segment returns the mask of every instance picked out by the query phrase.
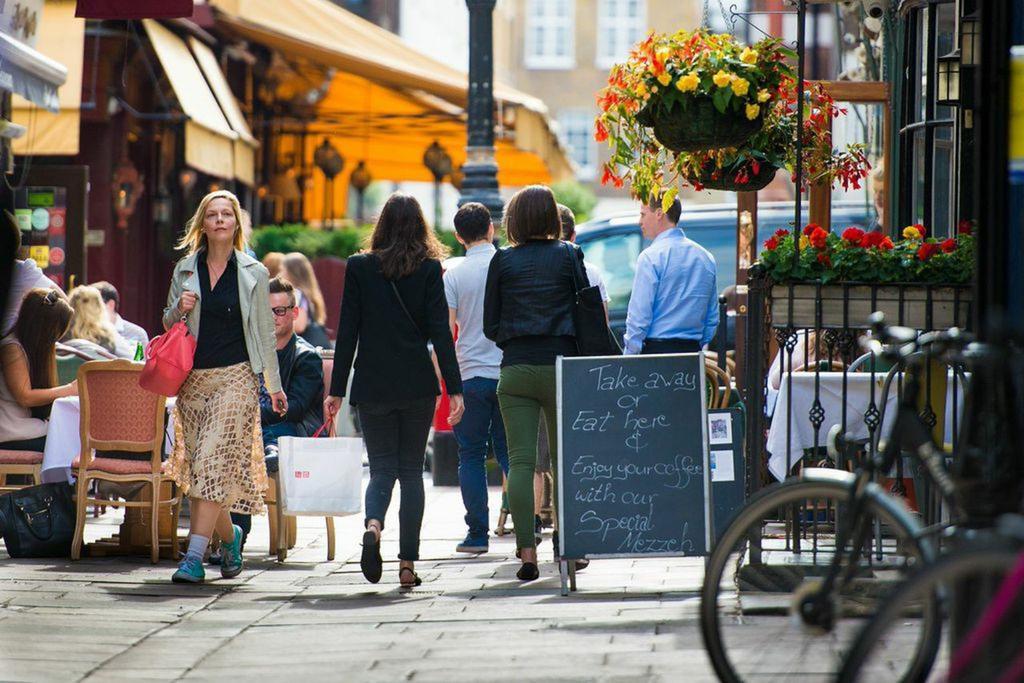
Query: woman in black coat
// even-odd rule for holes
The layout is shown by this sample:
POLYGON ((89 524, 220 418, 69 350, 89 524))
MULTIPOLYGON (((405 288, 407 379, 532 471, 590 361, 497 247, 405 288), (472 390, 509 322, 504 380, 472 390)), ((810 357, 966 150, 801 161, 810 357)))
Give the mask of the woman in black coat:
POLYGON ((371 478, 366 491, 366 512, 361 567, 366 579, 375 584, 381 577, 380 536, 396 479, 401 486, 399 580, 407 588, 421 583, 414 570, 424 507, 423 468, 426 443, 440 389, 427 343, 432 343, 450 400, 449 424, 458 424, 463 412, 461 379, 450 329, 440 262, 448 253, 427 225, 417 200, 408 194, 395 193, 386 201, 372 234, 369 250, 348 259, 330 392, 324 403, 325 420, 332 419, 340 407, 358 344, 350 401, 358 411, 369 458, 371 478))

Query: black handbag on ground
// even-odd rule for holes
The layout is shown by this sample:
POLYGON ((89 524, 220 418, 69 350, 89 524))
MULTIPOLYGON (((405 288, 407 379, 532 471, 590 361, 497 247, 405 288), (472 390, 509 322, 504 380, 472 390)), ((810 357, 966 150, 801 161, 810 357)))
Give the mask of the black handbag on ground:
POLYGON ((603 299, 599 287, 590 285, 584 267, 582 259, 578 257, 573 247, 568 243, 563 243, 569 254, 573 278, 574 291, 573 320, 576 333, 576 343, 581 356, 598 356, 621 355, 622 350, 609 326, 603 299))
POLYGON ((12 558, 35 557, 69 557, 75 528, 75 509, 72 485, 62 482, 44 484, 23 489, 0 496, 0 527, 8 555, 12 558))

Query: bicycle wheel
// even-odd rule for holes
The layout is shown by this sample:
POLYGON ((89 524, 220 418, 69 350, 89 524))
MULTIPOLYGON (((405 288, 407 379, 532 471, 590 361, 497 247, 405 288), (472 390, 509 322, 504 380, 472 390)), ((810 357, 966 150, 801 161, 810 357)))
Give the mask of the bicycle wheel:
MULTIPOLYGON (((868 487, 863 514, 877 533, 871 535, 871 550, 851 569, 847 553, 840 553, 842 569, 849 570, 849 580, 839 580, 816 614, 806 618, 796 606, 820 586, 836 555, 836 525, 843 524, 850 500, 850 482, 840 473, 831 478, 794 480, 771 487, 754 496, 722 536, 708 562, 701 597, 701 632, 715 671, 722 681, 773 680, 832 680, 863 620, 877 611, 884 596, 914 567, 933 557, 930 544, 915 537, 916 524, 897 501, 874 486, 868 487)), ((927 662, 929 648, 934 639, 933 619, 924 619, 920 625, 905 674, 912 675, 927 662)), ((885 680, 901 680, 900 672, 885 680)))
POLYGON ((1021 635, 1024 622, 1024 587, 1018 585, 1003 596, 998 605, 1006 611, 1000 619, 986 613, 1005 577, 1016 569, 1024 556, 1010 548, 962 550, 943 557, 915 574, 892 595, 877 615, 866 624, 853 643, 837 680, 843 682, 887 680, 890 671, 905 668, 908 653, 904 644, 920 627, 922 602, 932 601, 936 607, 941 636, 936 643, 934 664, 921 671, 915 681, 1018 681, 1024 678, 1024 639, 1021 635), (982 624, 993 624, 992 633, 987 633, 982 624), (973 636, 977 641, 977 649, 968 645, 973 636), (963 586, 961 591, 953 590, 954 586, 963 586))

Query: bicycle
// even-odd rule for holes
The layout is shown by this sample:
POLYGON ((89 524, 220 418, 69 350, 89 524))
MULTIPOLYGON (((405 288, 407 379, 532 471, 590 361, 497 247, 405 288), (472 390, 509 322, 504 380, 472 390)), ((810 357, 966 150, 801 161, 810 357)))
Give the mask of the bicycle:
POLYGON ((919 681, 997 681, 1001 683, 1024 680, 1024 522, 1024 516, 1008 515, 1000 518, 997 530, 972 532, 975 538, 912 575, 886 602, 855 639, 838 676, 840 683, 886 680, 891 670, 903 667, 905 637, 921 629, 921 601, 932 604, 943 627, 941 636, 934 645, 935 656, 914 680, 919 681), (962 589, 981 590, 995 587, 992 601, 979 603, 962 594, 962 589), (1001 632, 1005 636, 1012 633, 1017 636, 1000 642, 995 636, 1001 632))
MULTIPOLYGON (((726 529, 708 560, 701 596, 701 628, 704 644, 720 680, 732 682, 773 676, 816 675, 828 680, 836 673, 863 617, 876 613, 888 593, 916 568, 935 561, 936 549, 932 538, 941 528, 925 529, 905 504, 874 482, 877 474, 889 472, 903 452, 909 452, 936 487, 954 522, 963 517, 953 483, 945 469, 945 456, 916 405, 929 355, 963 348, 968 338, 956 329, 919 335, 914 330, 886 326, 878 313, 871 320, 873 336, 868 345, 895 362, 882 387, 883 406, 894 379, 903 376, 904 389, 897 406, 890 439, 879 450, 877 442, 857 463, 853 473, 834 469, 805 468, 798 477, 768 487, 754 496, 726 529), (759 645, 750 646, 751 634, 763 636, 759 645)), ((911 654, 904 662, 905 670, 891 673, 887 680, 914 680, 932 659, 940 625, 933 603, 925 603, 911 654)))

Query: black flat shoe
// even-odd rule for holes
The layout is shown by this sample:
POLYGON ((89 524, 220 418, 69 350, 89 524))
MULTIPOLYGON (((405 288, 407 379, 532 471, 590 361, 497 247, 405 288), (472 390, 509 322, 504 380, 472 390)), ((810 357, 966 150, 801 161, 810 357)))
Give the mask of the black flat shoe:
POLYGON ((538 579, 540 575, 538 566, 535 563, 525 562, 517 572, 516 575, 519 580, 524 581, 532 581, 538 579))
POLYGON ((378 583, 382 577, 383 563, 380 553, 380 541, 373 531, 368 530, 363 534, 362 551, 360 565, 364 577, 371 583, 378 583))
POLYGON ((400 585, 404 588, 411 588, 419 586, 422 584, 421 578, 416 574, 414 570, 408 567, 402 567, 399 573, 400 585), (411 582, 403 580, 403 576, 406 572, 414 578, 411 582))

